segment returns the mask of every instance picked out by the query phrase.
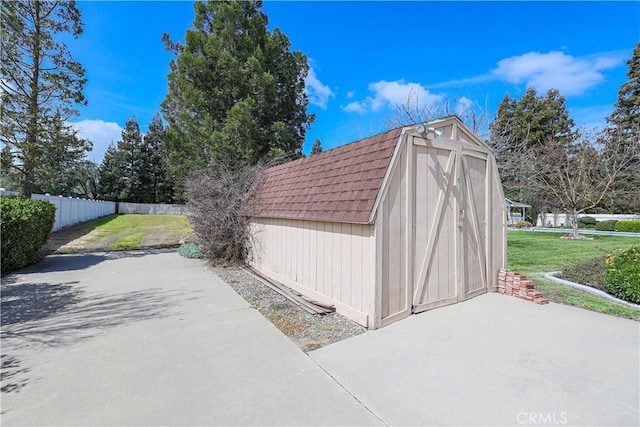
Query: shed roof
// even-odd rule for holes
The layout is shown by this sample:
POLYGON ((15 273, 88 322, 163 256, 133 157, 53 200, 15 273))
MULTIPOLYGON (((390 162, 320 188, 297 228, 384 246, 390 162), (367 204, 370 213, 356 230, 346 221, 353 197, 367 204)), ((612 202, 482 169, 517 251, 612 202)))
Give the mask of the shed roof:
POLYGON ((398 128, 314 155, 267 169, 261 184, 260 195, 253 210, 254 217, 263 217, 344 222, 367 223, 393 156, 394 151, 403 129, 398 128))

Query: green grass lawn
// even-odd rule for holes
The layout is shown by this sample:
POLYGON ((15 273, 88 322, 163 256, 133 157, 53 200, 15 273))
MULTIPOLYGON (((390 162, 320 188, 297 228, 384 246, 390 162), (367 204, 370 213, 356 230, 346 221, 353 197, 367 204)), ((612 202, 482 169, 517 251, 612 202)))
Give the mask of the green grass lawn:
POLYGON ((122 214, 108 218, 95 224, 94 229, 99 230, 101 239, 111 240, 113 235, 118 238, 110 245, 110 250, 134 250, 149 247, 171 246, 175 244, 176 236, 187 234, 191 232, 191 227, 186 216, 180 215, 148 215, 122 214))
POLYGON ((534 232, 510 230, 508 234, 508 268, 531 278, 536 283, 536 290, 542 292, 545 297, 555 302, 581 307, 613 315, 640 320, 640 311, 634 310, 615 303, 611 303, 602 298, 549 281, 544 278, 544 273, 559 270, 566 266, 574 264, 586 259, 603 255, 618 250, 640 245, 640 238, 613 236, 592 235, 593 240, 570 240, 560 239, 561 233, 534 232))
POLYGON ((187 217, 182 215, 147 215, 125 214, 120 214, 103 219, 92 225, 94 229, 104 230, 110 233, 117 233, 125 231, 140 232, 146 232, 160 229, 171 233, 190 232, 191 230, 187 217))

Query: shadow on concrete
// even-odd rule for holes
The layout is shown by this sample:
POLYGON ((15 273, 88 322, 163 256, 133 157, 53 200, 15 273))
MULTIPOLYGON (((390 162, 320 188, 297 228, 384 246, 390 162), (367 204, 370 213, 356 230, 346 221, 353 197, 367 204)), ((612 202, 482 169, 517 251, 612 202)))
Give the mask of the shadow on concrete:
POLYGON ((0 382, 2 385, 0 388, 0 392, 4 393, 19 392, 28 382, 28 378, 24 378, 30 371, 29 369, 21 368, 19 360, 17 358, 3 354, 1 357, 0 378, 0 382))
POLYGON ((74 286, 75 282, 66 283, 4 283, 2 287, 1 304, 1 312, 2 324, 0 338, 2 349, 2 393, 18 392, 30 381, 30 370, 20 358, 21 349, 29 347, 29 351, 75 344, 107 332, 111 328, 129 325, 134 322, 160 318, 180 313, 176 309, 180 302, 189 299, 194 295, 186 289, 179 291, 164 291, 160 289, 148 289, 117 294, 93 294, 85 291, 82 287, 74 286))
POLYGON ((176 248, 157 248, 132 251, 119 251, 86 253, 70 254, 50 255, 45 257, 36 263, 2 277, 2 283, 14 283, 20 279, 12 275, 18 274, 59 272, 66 271, 83 270, 98 264, 106 260, 111 260, 124 258, 139 257, 156 254, 171 252, 175 252, 176 248))
POLYGON ((71 282, 50 284, 46 283, 27 283, 7 284, 2 287, 0 315, 2 326, 12 325, 18 323, 36 321, 46 318, 61 312, 80 301, 79 295, 82 291, 81 288, 71 286, 79 282, 71 282))
MULTIPOLYGON (((74 255, 60 255, 48 256, 36 263, 17 271, 16 271, 11 274, 38 273, 45 273, 67 271, 82 270, 98 264, 108 258, 103 254, 78 254, 74 255)), ((3 283, 5 282, 5 278, 3 278, 3 283)))

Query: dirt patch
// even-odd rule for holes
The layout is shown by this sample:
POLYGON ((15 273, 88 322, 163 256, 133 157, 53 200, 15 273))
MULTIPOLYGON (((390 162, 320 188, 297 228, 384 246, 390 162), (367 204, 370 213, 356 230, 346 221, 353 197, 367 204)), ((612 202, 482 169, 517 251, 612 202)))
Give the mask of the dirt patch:
POLYGON ((166 233, 158 232, 145 236, 142 240, 142 246, 146 248, 171 247, 176 247, 183 243, 188 242, 193 242, 197 241, 196 236, 192 233, 186 236, 182 233, 166 233))

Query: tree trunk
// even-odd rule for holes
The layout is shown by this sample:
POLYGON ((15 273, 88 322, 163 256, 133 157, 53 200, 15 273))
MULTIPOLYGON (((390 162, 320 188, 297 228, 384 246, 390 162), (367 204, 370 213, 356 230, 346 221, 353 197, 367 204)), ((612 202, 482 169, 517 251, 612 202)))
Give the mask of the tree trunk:
POLYGON ((33 37, 32 60, 29 107, 28 110, 28 121, 26 133, 26 146, 32 153, 28 156, 23 156, 24 161, 23 168, 23 183, 21 192, 23 196, 30 198, 33 191, 33 154, 36 153, 39 135, 38 130, 38 106, 40 63, 41 37, 40 28, 40 4, 37 0, 34 4, 34 14, 33 19, 35 36, 33 37))
POLYGON ((578 216, 576 208, 572 208, 571 212, 572 232, 572 236, 575 240, 576 239, 580 238, 578 226, 578 216))

